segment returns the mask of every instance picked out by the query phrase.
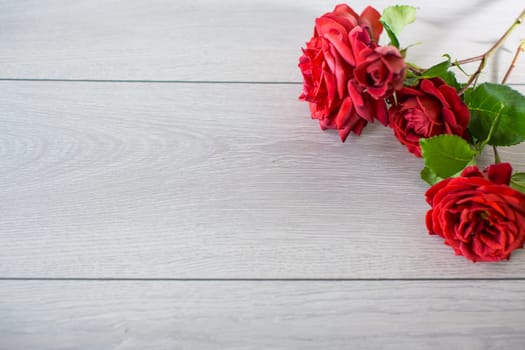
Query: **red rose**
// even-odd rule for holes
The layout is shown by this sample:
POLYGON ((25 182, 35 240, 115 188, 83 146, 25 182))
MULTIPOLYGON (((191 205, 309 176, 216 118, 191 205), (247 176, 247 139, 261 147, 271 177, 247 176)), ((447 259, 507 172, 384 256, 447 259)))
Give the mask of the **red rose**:
MULTIPOLYGON (((388 112, 386 103, 384 99, 377 100, 368 94, 366 92, 358 83, 354 78, 348 84, 348 96, 347 100, 350 100, 353 106, 355 115, 369 122, 373 122, 374 118, 378 119, 383 125, 388 125, 388 112)), ((341 115, 341 111, 338 116, 339 117, 341 115)))
POLYGON ((354 71, 355 78, 366 91, 369 94, 376 99, 383 99, 392 95, 393 90, 400 90, 403 86, 406 65, 402 56, 398 49, 392 46, 383 46, 385 47, 367 48, 361 51, 358 59, 359 63, 354 71))
POLYGON ((523 248, 525 237, 525 195, 513 189, 508 186, 512 170, 510 164, 502 163, 488 167, 485 178, 477 167, 469 167, 464 170, 460 177, 446 179, 436 184, 427 191, 426 198, 432 209, 427 212, 426 219, 426 224, 430 234, 438 235, 444 238, 446 244, 452 247, 457 255, 462 255, 474 262, 481 261, 497 261, 509 258, 511 252, 518 248, 523 248))
POLYGON ((394 129, 394 133, 401 143, 406 146, 409 151, 421 158, 421 150, 419 144, 419 138, 427 138, 442 134, 454 134, 469 139, 467 128, 470 116, 468 109, 457 94, 456 90, 437 77, 432 79, 422 79, 416 87, 406 87, 397 92, 397 104, 389 109, 390 126, 394 129))
POLYGON ((330 18, 336 21, 345 27, 349 32, 354 26, 359 26, 367 30, 373 43, 377 43, 379 41, 379 37, 383 29, 383 27, 379 20, 381 16, 377 10, 370 6, 366 7, 359 16, 352 8, 345 4, 340 4, 335 7, 333 11, 325 14, 322 17, 330 18))
MULTIPOLYGON (((371 103, 366 96, 357 102, 350 100, 349 83, 353 78, 353 74, 358 54, 363 48, 374 47, 382 30, 382 26, 379 21, 380 15, 374 8, 367 7, 359 17, 348 5, 338 5, 333 11, 322 16, 316 20, 314 34, 303 51, 299 64, 304 80, 303 91, 299 99, 309 102, 312 118, 319 120, 322 129, 337 129, 343 142, 351 131, 359 135, 367 122, 359 113, 367 108, 366 116, 374 115, 377 103, 371 103)), ((379 119, 386 120, 386 116, 379 119)), ((382 107, 378 110, 386 109, 382 107)))

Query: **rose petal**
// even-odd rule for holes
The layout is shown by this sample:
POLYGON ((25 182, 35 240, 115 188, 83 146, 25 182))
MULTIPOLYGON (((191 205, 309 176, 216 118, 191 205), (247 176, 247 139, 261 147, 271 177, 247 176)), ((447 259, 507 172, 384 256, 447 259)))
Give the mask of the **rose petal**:
POLYGON ((359 18, 359 22, 362 23, 369 32, 373 42, 379 42, 379 37, 383 29, 383 27, 379 20, 381 15, 377 10, 370 6, 367 6, 361 14, 359 18))
POLYGON ((316 28, 319 35, 325 38, 335 47, 337 51, 343 58, 349 62, 354 59, 353 53, 350 47, 348 39, 348 33, 346 29, 340 24, 333 20, 327 17, 321 17, 316 20, 316 28))
POLYGON ((500 163, 491 165, 485 169, 485 171, 490 181, 495 182, 493 183, 508 185, 510 181, 512 174, 512 166, 508 163, 500 163))

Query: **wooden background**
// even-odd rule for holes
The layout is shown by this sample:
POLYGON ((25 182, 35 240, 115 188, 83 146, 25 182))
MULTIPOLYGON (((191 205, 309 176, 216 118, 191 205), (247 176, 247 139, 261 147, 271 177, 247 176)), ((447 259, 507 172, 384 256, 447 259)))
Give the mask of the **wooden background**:
MULTIPOLYGON (((314 18, 332 9, 336 3, 310 0, 241 1, 185 0, 10 1, 0 1, 0 304, 0 349, 479 349, 524 348, 525 344, 525 251, 517 251, 509 262, 475 265, 456 255, 436 237, 429 237, 424 226, 426 185, 418 178, 422 160, 411 157, 387 128, 370 124, 362 136, 341 144, 335 132, 323 132, 309 117, 307 105, 298 101, 302 80, 297 65, 300 48, 311 36, 314 18)), ((401 36, 402 44, 412 45, 408 59, 426 66, 439 62, 445 52, 459 59, 481 54, 500 36, 523 8, 522 0, 406 1, 418 7, 418 21, 401 36)), ((502 77, 525 30, 523 26, 512 35, 484 74, 484 80, 498 81, 502 77)), ((512 162, 517 170, 525 171, 525 145, 502 150, 503 159, 512 162)), ((525 60, 520 61, 510 81, 515 89, 525 93, 525 60)), ((378 0, 370 3, 380 9, 397 2, 378 0)), ((358 12, 369 3, 355 0, 351 4, 358 12)))

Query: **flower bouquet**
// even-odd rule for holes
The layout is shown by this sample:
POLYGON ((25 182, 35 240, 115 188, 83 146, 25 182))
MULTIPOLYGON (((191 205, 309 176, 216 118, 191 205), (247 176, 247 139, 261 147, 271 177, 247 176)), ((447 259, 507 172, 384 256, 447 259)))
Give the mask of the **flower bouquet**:
POLYGON ((406 60, 408 48, 401 46, 398 37, 400 32, 416 19, 416 8, 409 6, 394 6, 384 9, 382 15, 370 5, 359 14, 347 5, 342 4, 315 20, 314 34, 307 43, 299 60, 299 67, 303 76, 303 91, 299 99, 308 102, 312 118, 319 121, 321 129, 336 129, 343 143, 351 134, 361 135, 366 125, 376 120, 392 129, 395 136, 413 156, 423 158, 421 178, 431 186, 426 193, 426 199, 430 207, 426 215, 426 226, 430 234, 439 236, 460 255, 474 262, 508 260, 511 252, 524 246, 525 238, 525 172, 513 172, 511 164, 502 162, 496 147, 517 145, 525 140, 525 97, 505 84, 516 65, 520 54, 525 50, 525 40, 517 49, 513 60, 501 83, 479 83, 479 78, 489 59, 501 46, 511 32, 525 20, 525 9, 521 13, 497 42, 484 53, 475 57, 459 60, 444 54, 444 60, 431 67, 421 67, 406 60), (487 148, 492 148, 495 162, 481 171, 477 166, 477 160, 487 148), (467 74, 465 66, 477 62, 475 73, 467 74), (388 37, 389 45, 380 45, 380 36, 384 31, 388 37), (464 82, 459 81, 456 73, 464 73, 464 82))

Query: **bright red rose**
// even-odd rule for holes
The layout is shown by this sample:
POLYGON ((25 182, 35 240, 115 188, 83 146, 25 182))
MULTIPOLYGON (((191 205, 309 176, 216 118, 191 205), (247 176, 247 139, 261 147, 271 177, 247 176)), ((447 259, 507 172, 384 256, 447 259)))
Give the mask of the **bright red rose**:
MULTIPOLYGON (((316 20, 314 34, 303 50, 303 54, 300 58, 299 65, 304 79, 303 90, 300 99, 309 102, 312 118, 319 120, 322 129, 337 129, 343 142, 351 131, 359 135, 367 122, 373 120, 363 119, 362 114, 367 116, 374 115, 376 109, 383 110, 383 107, 377 108, 378 103, 369 101, 367 96, 359 98, 364 101, 354 101, 350 98, 349 85, 354 76, 354 70, 359 52, 365 48, 375 46, 383 27, 379 21, 380 13, 368 6, 359 16, 348 5, 338 5, 333 11, 322 16, 316 20)), ((378 119, 386 120, 386 115, 378 119)))
POLYGON ((367 48, 359 52, 358 63, 354 71, 355 78, 368 94, 377 99, 383 99, 392 95, 393 90, 400 90, 403 86, 406 65, 402 56, 398 49, 392 46, 382 46, 384 47, 367 48))
POLYGON ((390 125, 399 141, 412 153, 421 158, 421 150, 419 144, 419 138, 427 138, 442 134, 454 134, 469 139, 467 128, 470 117, 469 110, 457 94, 457 90, 448 85, 441 78, 422 79, 416 87, 406 87, 397 92, 397 105, 392 106, 389 110, 390 125))
POLYGON ((436 184, 427 191, 426 198, 432 209, 427 212, 426 223, 429 233, 443 237, 446 244, 452 247, 457 255, 462 255, 473 262, 484 261, 498 261, 509 258, 512 251, 523 247, 525 240, 525 195, 508 186, 512 170, 509 163, 501 163, 489 167, 485 172, 486 178, 477 167, 469 167, 464 170, 460 177, 446 179, 436 184))

